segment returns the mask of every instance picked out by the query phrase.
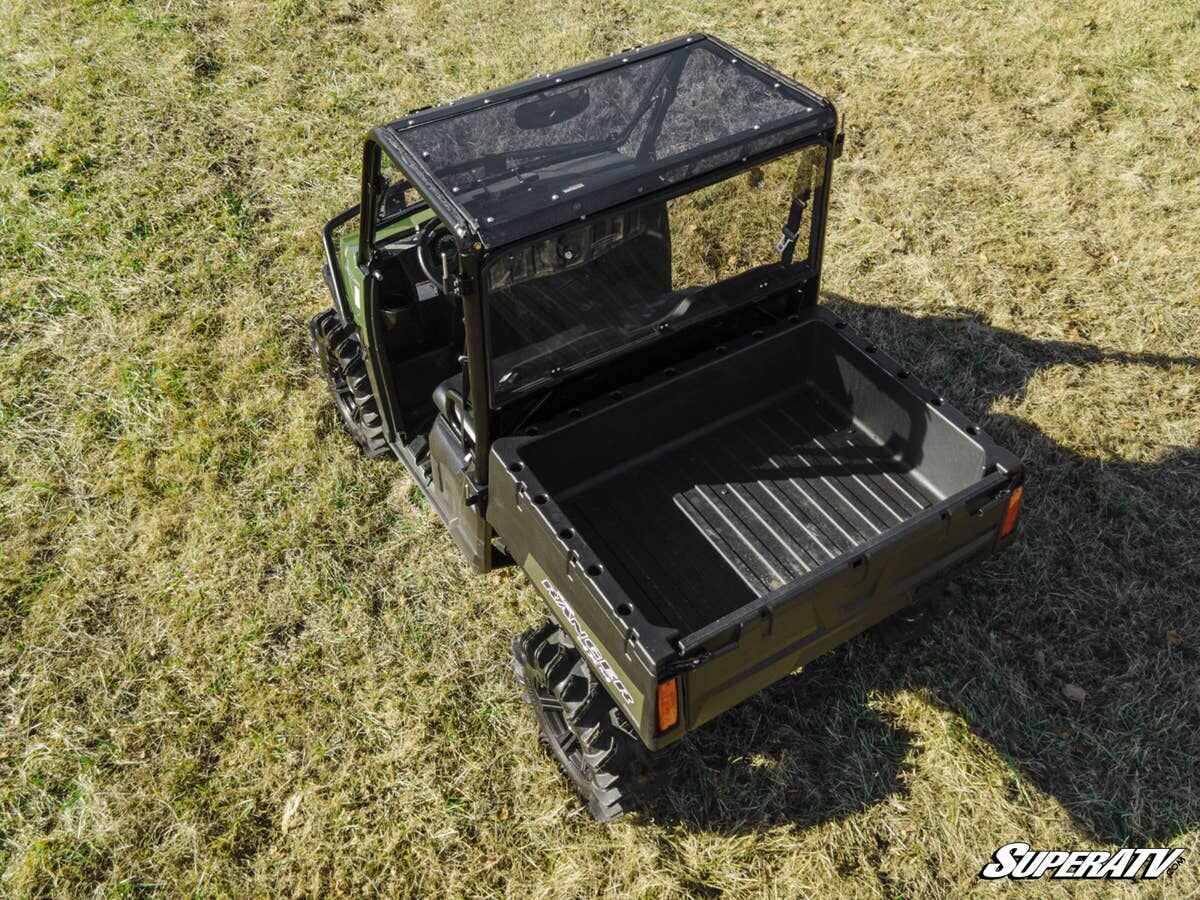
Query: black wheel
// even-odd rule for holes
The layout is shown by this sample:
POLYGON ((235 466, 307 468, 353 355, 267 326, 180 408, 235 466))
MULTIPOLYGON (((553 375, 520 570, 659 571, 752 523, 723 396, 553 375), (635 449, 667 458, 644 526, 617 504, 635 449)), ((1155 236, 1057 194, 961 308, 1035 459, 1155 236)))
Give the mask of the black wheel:
POLYGON ((630 810, 651 793, 655 786, 652 777, 652 759, 617 706, 595 676, 564 632, 552 621, 516 637, 513 643, 513 668, 525 701, 533 707, 540 726, 540 739, 586 803, 589 812, 597 821, 608 822, 630 810))
POLYGON ((323 376, 330 388, 338 414, 343 426, 366 457, 375 458, 393 455, 383 433, 383 424, 377 401, 372 392, 358 332, 354 325, 342 323, 333 310, 326 310, 313 318, 310 323, 312 349, 318 357, 323 376))

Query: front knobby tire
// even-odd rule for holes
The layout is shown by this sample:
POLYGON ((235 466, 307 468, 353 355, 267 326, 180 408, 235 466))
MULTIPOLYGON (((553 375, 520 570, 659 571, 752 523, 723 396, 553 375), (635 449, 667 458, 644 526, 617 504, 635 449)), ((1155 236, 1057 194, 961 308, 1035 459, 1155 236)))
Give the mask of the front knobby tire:
POLYGON ((552 621, 519 635, 513 642, 513 668, 525 701, 533 707, 540 727, 540 739, 585 802, 591 815, 599 822, 608 822, 631 810, 650 795, 654 789, 652 759, 621 712, 565 633, 552 621))
POLYGON ((322 373, 331 391, 338 416, 344 428, 366 458, 390 457, 392 453, 384 435, 383 422, 377 400, 372 391, 360 338, 356 326, 341 321, 331 308, 315 316, 309 324, 312 348, 318 358, 322 373))

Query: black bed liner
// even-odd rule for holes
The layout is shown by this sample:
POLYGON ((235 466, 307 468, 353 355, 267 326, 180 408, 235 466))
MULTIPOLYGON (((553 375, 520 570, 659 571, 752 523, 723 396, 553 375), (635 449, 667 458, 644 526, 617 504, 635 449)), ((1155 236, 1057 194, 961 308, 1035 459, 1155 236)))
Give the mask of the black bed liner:
POLYGON ((780 396, 777 400, 631 469, 610 474, 577 495, 560 497, 564 511, 591 539, 592 545, 638 602, 659 608, 666 619, 686 631, 695 631, 754 597, 760 597, 847 554, 941 499, 909 467, 855 426, 846 414, 814 391, 801 389, 780 396))
POLYGON ((869 561, 873 573, 889 567, 899 582, 924 553, 946 554, 973 539, 984 519, 956 526, 953 540, 944 529, 960 521, 965 503, 990 503, 1020 464, 938 395, 822 308, 812 308, 774 327, 712 350, 685 367, 670 368, 616 400, 602 399, 591 409, 572 410, 523 435, 496 441, 491 512, 519 555, 534 547, 522 538, 534 520, 518 508, 530 502, 556 552, 584 573, 624 628, 634 628, 644 644, 662 639, 679 648, 711 641, 829 580, 835 571, 869 561), (909 553, 893 556, 902 539, 909 553))

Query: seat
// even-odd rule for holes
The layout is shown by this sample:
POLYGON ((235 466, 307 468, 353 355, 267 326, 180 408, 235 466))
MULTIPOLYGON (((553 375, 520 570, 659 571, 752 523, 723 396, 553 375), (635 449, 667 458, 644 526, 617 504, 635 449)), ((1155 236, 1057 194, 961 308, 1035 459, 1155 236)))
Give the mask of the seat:
POLYGON ((451 412, 456 408, 461 410, 464 406, 463 393, 463 375, 458 373, 443 381, 434 389, 432 397, 435 405, 441 414, 451 420, 451 412))

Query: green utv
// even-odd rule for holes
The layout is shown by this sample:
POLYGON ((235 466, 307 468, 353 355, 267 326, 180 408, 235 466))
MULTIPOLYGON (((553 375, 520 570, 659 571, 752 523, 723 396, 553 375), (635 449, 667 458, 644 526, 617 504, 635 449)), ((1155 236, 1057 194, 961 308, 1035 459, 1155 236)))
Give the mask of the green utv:
POLYGON ((818 302, 832 163, 843 143, 832 103, 711 36, 691 35, 411 114, 371 131, 364 142, 361 203, 327 223, 324 235, 332 308, 311 321, 312 338, 345 428, 367 456, 398 456, 477 572, 519 564, 544 598, 550 619, 513 641, 515 676, 538 718, 543 740, 598 820, 608 820, 634 806, 652 788, 654 754, 808 661, 938 591, 948 573, 1012 540, 1023 489, 1023 466, 944 400, 818 302))

